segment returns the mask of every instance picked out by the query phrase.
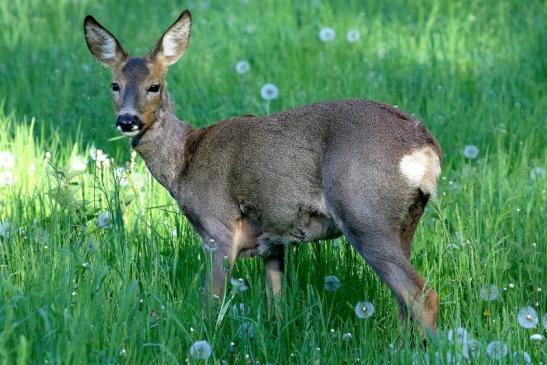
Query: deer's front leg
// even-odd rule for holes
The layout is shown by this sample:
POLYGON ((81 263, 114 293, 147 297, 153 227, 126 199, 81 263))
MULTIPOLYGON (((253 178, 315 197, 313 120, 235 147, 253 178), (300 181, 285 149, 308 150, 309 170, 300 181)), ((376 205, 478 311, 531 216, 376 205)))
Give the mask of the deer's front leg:
POLYGON ((224 239, 206 238, 203 241, 203 246, 206 258, 205 277, 205 293, 207 297, 217 297, 221 298, 224 294, 225 286, 234 263, 235 257, 230 246, 230 241, 224 239))
POLYGON ((204 248, 208 261, 206 273, 206 293, 220 297, 224 296, 224 291, 225 285, 235 261, 241 249, 256 247, 256 238, 259 232, 258 228, 253 222, 246 218, 239 218, 231 222, 207 222, 207 229, 206 233, 201 234, 203 240, 204 248))

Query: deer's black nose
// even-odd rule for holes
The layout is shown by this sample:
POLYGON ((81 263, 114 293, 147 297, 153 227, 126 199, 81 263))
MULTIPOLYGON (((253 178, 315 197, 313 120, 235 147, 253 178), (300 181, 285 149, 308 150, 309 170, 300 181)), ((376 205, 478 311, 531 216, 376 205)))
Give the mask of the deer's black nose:
POLYGON ((116 123, 117 128, 121 131, 124 132, 130 132, 138 130, 142 125, 143 124, 139 117, 137 115, 123 114, 118 116, 116 123))

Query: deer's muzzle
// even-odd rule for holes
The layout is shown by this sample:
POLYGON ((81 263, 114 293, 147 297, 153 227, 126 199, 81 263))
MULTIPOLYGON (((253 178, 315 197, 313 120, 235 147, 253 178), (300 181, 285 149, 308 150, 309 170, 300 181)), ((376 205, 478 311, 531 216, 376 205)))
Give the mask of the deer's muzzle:
POLYGON ((142 120, 136 115, 126 114, 122 114, 118 116, 116 123, 117 128, 122 134, 132 136, 137 135, 143 125, 142 120))

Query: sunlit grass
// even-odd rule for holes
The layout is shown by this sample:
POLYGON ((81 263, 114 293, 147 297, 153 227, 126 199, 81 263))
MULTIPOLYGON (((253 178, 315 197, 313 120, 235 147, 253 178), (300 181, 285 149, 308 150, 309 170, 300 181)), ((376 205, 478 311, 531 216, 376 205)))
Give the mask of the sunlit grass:
MULTIPOLYGON (((0 151, 14 155, 15 163, 0 168, 0 357, 3 363, 176 363, 196 362, 202 339, 212 346, 208 362, 293 364, 388 363, 431 363, 474 357, 469 344, 480 351, 473 363, 495 362, 486 350, 492 341, 503 341, 508 351, 502 362, 513 362, 514 352, 525 351, 534 363, 545 362, 545 341, 530 341, 533 333, 545 335, 546 231, 545 77, 544 24, 545 5, 540 2, 475 2, 464 5, 456 2, 326 2, 252 1, 179 3, 174 1, 118 3, 61 1, 33 2, 0 2, 0 100, 4 100, 0 118, 0 151), (438 336, 425 351, 419 346, 411 347, 411 334, 399 338, 394 300, 387 289, 344 240, 288 249, 284 295, 279 304, 280 318, 266 307, 262 261, 239 261, 232 277, 245 279, 250 289, 240 292, 230 285, 227 295, 210 316, 203 314, 202 275, 207 258, 200 243, 168 194, 152 179, 140 159, 132 157, 127 140, 117 138, 109 91, 109 72, 98 66, 85 47, 81 26, 84 14, 92 13, 136 53, 145 53, 186 4, 193 10, 194 25, 191 46, 181 62, 170 70, 169 85, 180 117, 199 127, 237 114, 264 113, 324 99, 365 98, 392 103, 422 119, 439 139, 445 153, 438 197, 428 208, 415 238, 412 261, 442 297, 438 336), (355 312, 357 302, 371 302, 375 313, 364 320, 355 312), (278 87, 278 97, 265 103, 260 89, 269 82, 278 87), (334 274, 342 286, 325 291, 325 278, 334 274), (538 323, 531 317, 519 318, 520 310, 531 306, 538 314, 538 323), (320 30, 329 27, 336 32, 333 40, 321 42, 320 30), (250 65, 246 73, 237 72, 236 64, 243 59, 250 65), (360 32, 356 43, 346 40, 350 29, 360 32), (468 347, 454 339, 465 329, 468 347)), ((503 346, 490 345, 503 355, 503 346)))

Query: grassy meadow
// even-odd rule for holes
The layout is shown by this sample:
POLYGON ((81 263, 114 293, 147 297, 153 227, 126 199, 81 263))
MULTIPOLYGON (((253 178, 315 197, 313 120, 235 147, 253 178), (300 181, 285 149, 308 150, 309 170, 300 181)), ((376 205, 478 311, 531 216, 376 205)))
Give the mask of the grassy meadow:
POLYGON ((180 1, 0 0, 0 364, 451 364, 547 364, 547 255, 546 52, 547 3, 540 1, 357 1, 288 0, 180 1), (201 127, 238 114, 263 114, 321 100, 364 98, 392 104, 424 121, 444 149, 443 171, 437 198, 428 207, 415 236, 412 262, 441 296, 438 333, 426 349, 411 345, 413 335, 407 329, 399 335, 395 302, 390 291, 343 239, 287 249, 287 273, 278 318, 266 306, 262 260, 239 260, 232 275, 235 280, 210 317, 202 313, 202 271, 208 260, 196 235, 165 190, 153 180, 139 157, 133 156, 127 139, 118 138, 110 94, 110 72, 97 63, 85 46, 82 25, 85 14, 91 14, 116 35, 130 54, 145 54, 185 7, 193 14, 192 38, 185 56, 171 68, 168 80, 179 118, 201 127), (260 88, 268 83, 278 86, 279 96, 268 102, 261 98, 260 88), (373 315, 364 319, 356 315, 356 304, 365 301, 375 306, 373 315), (239 61, 248 61, 248 70, 235 69, 239 61))

